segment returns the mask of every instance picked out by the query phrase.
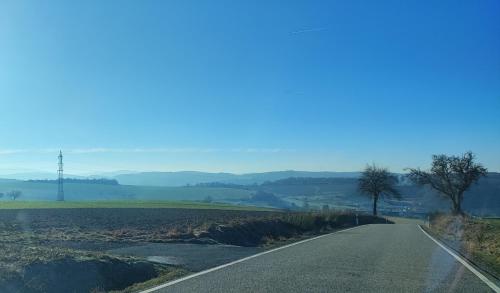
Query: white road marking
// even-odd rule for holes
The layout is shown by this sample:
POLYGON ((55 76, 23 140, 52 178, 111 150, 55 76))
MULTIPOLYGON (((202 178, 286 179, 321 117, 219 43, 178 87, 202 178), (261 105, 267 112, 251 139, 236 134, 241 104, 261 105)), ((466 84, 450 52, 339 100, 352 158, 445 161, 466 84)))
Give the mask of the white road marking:
POLYGON ((311 241, 331 235, 337 233, 343 232, 364 226, 368 225, 361 225, 346 229, 318 236, 300 241, 266 251, 253 255, 222 265, 209 269, 178 279, 174 280, 158 286, 139 292, 142 293, 150 293, 163 288, 179 283, 183 281, 203 275, 211 272, 216 271, 229 266, 249 260, 266 254, 274 252, 297 245, 311 241))
POLYGON ((419 225, 417 225, 423 233, 427 236, 447 252, 468 269, 486 284, 496 293, 500 293, 500 288, 472 266, 465 260, 461 257, 446 247, 430 235, 419 225))

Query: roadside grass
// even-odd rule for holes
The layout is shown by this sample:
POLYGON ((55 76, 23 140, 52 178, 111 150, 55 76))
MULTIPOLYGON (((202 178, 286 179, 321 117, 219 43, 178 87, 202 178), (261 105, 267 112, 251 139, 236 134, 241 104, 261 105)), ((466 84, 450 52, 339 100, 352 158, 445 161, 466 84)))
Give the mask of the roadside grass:
POLYGON ((414 224, 421 225, 425 224, 425 221, 423 219, 415 218, 411 218, 392 216, 386 216, 387 219, 397 224, 414 224))
POLYGON ((474 225, 479 227, 477 233, 473 236, 472 241, 474 242, 474 246, 470 249, 474 251, 477 258, 482 262, 486 264, 492 268, 495 272, 496 276, 500 278, 500 219, 488 219, 486 220, 474 220, 474 225))
POLYGON ((479 266, 499 278, 500 278, 500 219, 488 219, 472 218, 468 216, 453 216, 445 214, 433 214, 430 220, 430 230, 443 241, 466 256, 473 261, 479 266))
POLYGON ((331 211, 327 212, 304 212, 270 213, 257 218, 242 218, 233 220, 225 224, 215 224, 206 225, 189 234, 204 238, 209 238, 221 243, 240 246, 266 246, 267 244, 274 245, 278 242, 292 238, 297 239, 305 236, 316 235, 331 232, 343 228, 353 227, 357 225, 372 224, 388 224, 394 222, 382 218, 366 214, 361 214, 357 215, 350 212, 344 212, 331 211))
MULTIPOLYGON (((188 275, 190 272, 184 269, 175 267, 170 267, 168 268, 163 268, 159 270, 159 276, 155 278, 149 280, 145 282, 139 283, 134 284, 122 290, 112 290, 107 293, 131 293, 143 291, 168 282, 182 277, 188 275)), ((95 291, 97 293, 100 291, 95 291)))
POLYGON ((276 209, 259 207, 234 205, 219 203, 208 203, 189 201, 139 201, 135 200, 111 201, 104 200, 102 201, 20 201, 0 201, 0 209, 53 209, 76 208, 168 208, 191 209, 211 209, 230 210, 253 211, 280 211, 276 209))
MULTIPOLYGON (((105 257, 106 254, 99 252, 75 250, 67 248, 47 246, 34 244, 30 245, 25 243, 20 244, 11 242, 7 243, 0 243, 0 248, 2 252, 0 255, 0 272, 3 271, 20 272, 21 269, 26 266, 36 262, 41 263, 45 263, 70 257, 76 260, 80 261, 98 259, 105 257)), ((0 273, 0 281, 2 280, 3 274, 0 273)))

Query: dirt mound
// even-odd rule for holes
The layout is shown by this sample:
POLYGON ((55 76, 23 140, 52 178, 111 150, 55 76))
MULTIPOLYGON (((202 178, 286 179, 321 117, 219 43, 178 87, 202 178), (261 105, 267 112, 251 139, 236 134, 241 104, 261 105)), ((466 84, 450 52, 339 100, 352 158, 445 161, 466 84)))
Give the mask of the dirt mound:
POLYGON ((198 233, 197 238, 203 238, 212 239, 220 243, 242 246, 257 246, 263 244, 270 239, 289 238, 306 233, 314 233, 327 232, 336 229, 350 227, 359 224, 388 223, 387 220, 369 215, 359 215, 356 223, 356 215, 350 214, 289 214, 277 219, 259 220, 254 220, 224 225, 220 225, 212 224, 209 228, 202 232, 198 233))
POLYGON ((125 262, 118 259, 111 258, 107 258, 96 260, 85 260, 81 261, 69 258, 65 258, 47 263, 34 263, 24 268, 21 274, 13 274, 8 280, 0 285, 0 292, 45 292, 64 293, 68 292, 83 293, 123 289, 135 283, 145 281, 158 276, 154 263, 140 261, 132 262, 125 262))
POLYGON ((243 223, 235 225, 211 225, 206 231, 199 234, 199 237, 204 238, 209 238, 215 240, 220 243, 242 246, 256 246, 263 243, 265 238, 277 238, 282 237, 289 238, 301 232, 294 225, 277 220, 269 220, 267 221, 255 221, 243 223))

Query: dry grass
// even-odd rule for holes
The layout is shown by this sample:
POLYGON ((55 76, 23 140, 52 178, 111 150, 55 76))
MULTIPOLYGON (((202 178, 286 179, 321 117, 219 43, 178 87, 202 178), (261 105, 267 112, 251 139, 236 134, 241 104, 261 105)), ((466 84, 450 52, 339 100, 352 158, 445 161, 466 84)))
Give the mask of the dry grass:
POLYGON ((122 290, 112 291, 108 293, 128 293, 139 292, 168 282, 172 280, 177 279, 186 275, 190 272, 184 269, 176 268, 167 268, 161 270, 157 278, 151 279, 145 282, 135 284, 122 290))
POLYGON ((461 252, 473 261, 498 277, 500 274, 500 220, 496 219, 477 219, 466 216, 453 216, 445 214, 436 214, 431 217, 431 231, 448 244, 461 252))

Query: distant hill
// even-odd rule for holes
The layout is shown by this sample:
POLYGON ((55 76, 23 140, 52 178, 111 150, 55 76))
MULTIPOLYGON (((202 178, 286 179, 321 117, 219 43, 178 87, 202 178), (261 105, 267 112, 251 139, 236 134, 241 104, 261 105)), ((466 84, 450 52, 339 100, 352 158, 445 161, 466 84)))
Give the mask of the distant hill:
POLYGON ((496 215, 500 215, 500 173, 489 172, 487 177, 481 179, 477 184, 472 186, 471 189, 464 194, 464 201, 463 206, 468 210, 473 211, 478 214, 487 214, 494 210, 496 215))
POLYGON ((159 186, 177 186, 194 185, 200 183, 217 182, 226 183, 237 175, 229 173, 209 173, 193 171, 180 171, 178 172, 146 172, 127 174, 121 174, 113 177, 122 185, 136 185, 159 186))
MULTIPOLYGON (((55 172, 24 172, 22 173, 16 173, 4 174, 0 175, 0 178, 5 179, 27 180, 53 180, 57 178, 57 173, 55 172)), ((79 179, 84 179, 87 177, 85 176, 76 175, 70 174, 65 174, 65 177, 79 179)))
MULTIPOLYGON (((63 181, 64 184, 72 183, 77 184, 89 184, 110 185, 119 185, 118 181, 115 179, 98 178, 94 179, 84 179, 68 178, 64 178, 63 181)), ((38 183, 42 183, 57 184, 59 180, 26 180, 29 182, 38 183)))
POLYGON ((268 181, 274 181, 294 177, 325 178, 357 178, 360 172, 319 172, 297 171, 281 171, 257 173, 240 174, 226 173, 214 173, 190 171, 181 171, 179 172, 147 172, 128 174, 122 174, 112 177, 118 180, 120 184, 129 185, 169 186, 177 186, 194 185, 202 183, 211 183, 215 182, 222 183, 244 185, 260 184, 268 181))
MULTIPOLYGON (((363 202, 369 202, 363 199, 358 190, 358 180, 355 178, 287 178, 269 182, 265 182, 257 188, 287 198, 299 198, 306 197, 310 198, 310 202, 315 200, 322 203, 332 202, 349 204, 363 202)), ((500 173, 490 172, 487 177, 481 179, 464 194, 463 208, 467 211, 479 215, 500 215, 500 173)), ((428 211, 443 210, 448 210, 450 205, 447 199, 429 188, 423 188, 402 180, 399 186, 397 187, 402 195, 404 201, 416 203, 420 209, 428 211)), ((397 201, 389 200, 382 200, 381 205, 390 204, 397 204, 397 201)))

